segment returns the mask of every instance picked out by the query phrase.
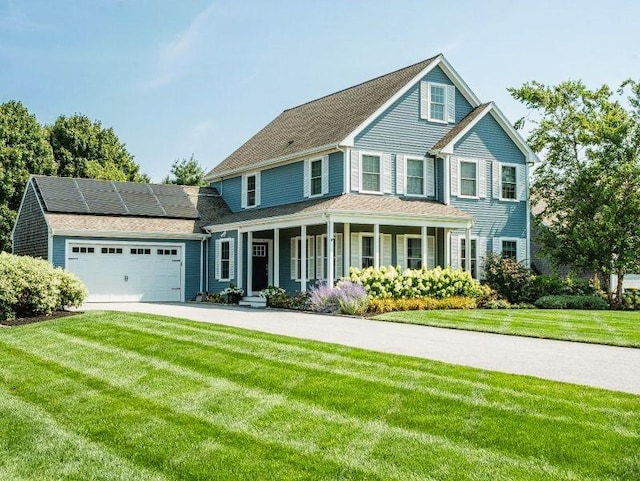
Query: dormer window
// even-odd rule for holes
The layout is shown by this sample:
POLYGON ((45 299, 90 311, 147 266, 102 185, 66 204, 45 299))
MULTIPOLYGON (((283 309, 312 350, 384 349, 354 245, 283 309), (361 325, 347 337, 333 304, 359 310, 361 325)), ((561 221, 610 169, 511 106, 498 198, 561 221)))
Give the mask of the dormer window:
POLYGON ((247 177, 247 207, 251 207, 256 205, 256 175, 251 175, 247 177))

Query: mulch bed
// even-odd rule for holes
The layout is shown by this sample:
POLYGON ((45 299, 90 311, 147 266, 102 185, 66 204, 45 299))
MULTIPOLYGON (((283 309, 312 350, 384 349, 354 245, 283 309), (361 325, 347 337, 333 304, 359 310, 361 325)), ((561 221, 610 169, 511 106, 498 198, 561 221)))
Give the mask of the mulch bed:
POLYGON ((31 317, 22 318, 18 318, 11 320, 4 320, 0 319, 0 327, 4 326, 5 327, 24 325, 34 323, 41 322, 64 317, 82 314, 82 312, 76 311, 56 311, 49 315, 43 315, 31 317))

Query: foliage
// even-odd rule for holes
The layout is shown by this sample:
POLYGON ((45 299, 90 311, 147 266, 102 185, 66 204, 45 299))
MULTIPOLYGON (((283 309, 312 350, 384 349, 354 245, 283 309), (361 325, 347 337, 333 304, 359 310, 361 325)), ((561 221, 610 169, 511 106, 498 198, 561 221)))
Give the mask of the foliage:
POLYGON ((310 291, 300 292, 290 295, 285 292, 275 294, 269 298, 269 303, 270 307, 306 311, 312 310, 310 291))
POLYGON ((399 311, 437 310, 446 309, 472 309, 476 308, 476 300, 472 298, 455 296, 446 298, 438 299, 430 297, 420 298, 393 298, 373 299, 369 301, 369 312, 378 314, 399 311))
POLYGON ((535 308, 535 305, 528 303, 524 303, 512 304, 507 301, 503 299, 494 299, 496 300, 491 300, 487 302, 484 306, 484 308, 489 309, 531 309, 535 308))
POLYGON ((622 308, 628 310, 640 310, 640 297, 636 288, 627 288, 624 293, 623 297, 622 308))
POLYGON ((222 295, 230 295, 234 296, 236 295, 240 296, 244 295, 244 289, 241 288, 232 283, 230 283, 228 287, 224 289, 220 292, 222 295))
POLYGON ((190 158, 176 159, 171 168, 170 175, 161 181, 166 184, 172 184, 196 186, 207 184, 204 180, 205 172, 203 168, 193 154, 192 154, 190 158))
POLYGON ((314 288, 310 292, 310 300, 312 308, 317 312, 334 313, 338 312, 342 314, 353 315, 363 315, 367 312, 368 302, 367 292, 362 285, 346 280, 341 280, 334 288, 324 283, 314 288))
POLYGON ((71 116, 60 115, 54 123, 46 128, 50 144, 52 148, 55 161, 58 165, 58 175, 64 177, 75 177, 138 182, 148 181, 148 177, 139 174, 139 167, 132 156, 117 136, 112 128, 103 128, 100 121, 92 121, 86 115, 76 114, 71 116))
POLYGON ((539 233, 537 239, 546 255, 557 265, 568 264, 581 271, 592 271, 601 274, 611 304, 620 303, 622 295, 622 282, 626 273, 640 271, 640 225, 637 221, 640 216, 640 85, 630 81, 625 82, 616 94, 606 85, 591 91, 580 81, 567 81, 555 86, 548 86, 537 82, 527 83, 519 88, 510 89, 512 96, 523 103, 537 116, 528 139, 535 151, 543 153, 544 160, 534 173, 531 193, 533 201, 541 210, 536 220, 539 233), (617 293, 612 293, 609 278, 611 274, 617 274, 619 281, 617 293))
POLYGON ((80 306, 88 294, 86 288, 75 275, 50 265, 47 261, 26 256, 17 256, 6 253, 0 251, 0 315, 5 318, 26 317, 44 314, 49 314, 55 310, 70 306, 80 306))
POLYGON ((455 296, 471 297, 475 298, 486 294, 486 289, 481 286, 479 282, 473 279, 469 273, 459 269, 437 267, 433 270, 419 269, 409 269, 403 270, 399 267, 387 267, 358 269, 351 267, 349 279, 353 282, 361 284, 365 287, 370 299, 399 298, 421 298, 426 297, 443 298, 455 296))
POLYGON ((494 253, 490 253, 486 256, 484 265, 485 273, 485 277, 487 284, 497 291, 500 296, 512 303, 517 303, 530 300, 529 291, 532 277, 530 271, 525 267, 523 263, 510 258, 506 258, 494 253))
POLYGON ((26 184, 30 174, 54 175, 56 171, 56 165, 53 160, 53 154, 42 127, 38 122, 35 116, 29 113, 22 103, 15 101, 9 101, 0 105, 0 251, 11 251, 10 235, 26 184))
POLYGON ((286 296, 286 292, 283 288, 275 286, 268 286, 268 287, 260 291, 259 295, 266 299, 267 307, 274 307, 272 301, 273 299, 280 298, 286 296))
POLYGON ((209 293, 206 298, 206 302, 215 303, 226 303, 227 301, 227 297, 219 292, 215 293, 209 293))
POLYGON ((535 306, 541 309, 581 309, 600 310, 608 308, 608 303, 600 297, 594 296, 568 295, 552 295, 542 297, 535 301, 535 306))

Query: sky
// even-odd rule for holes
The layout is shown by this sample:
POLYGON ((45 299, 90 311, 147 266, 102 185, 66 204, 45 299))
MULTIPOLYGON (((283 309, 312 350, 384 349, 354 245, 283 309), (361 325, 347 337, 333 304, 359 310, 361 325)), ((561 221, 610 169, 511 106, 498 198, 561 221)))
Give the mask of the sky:
POLYGON ((52 123, 60 115, 83 114, 113 129, 154 182, 166 177, 174 160, 195 156, 207 172, 284 110, 442 53, 483 102, 493 100, 513 123, 528 112, 510 96, 506 89, 534 80, 553 85, 568 79, 581 79, 592 89, 604 83, 616 86, 629 77, 640 81, 640 2, 616 0, 607 2, 559 0, 523 1, 355 1, 69 0, 0 0, 0 102, 19 100, 43 123, 52 123))

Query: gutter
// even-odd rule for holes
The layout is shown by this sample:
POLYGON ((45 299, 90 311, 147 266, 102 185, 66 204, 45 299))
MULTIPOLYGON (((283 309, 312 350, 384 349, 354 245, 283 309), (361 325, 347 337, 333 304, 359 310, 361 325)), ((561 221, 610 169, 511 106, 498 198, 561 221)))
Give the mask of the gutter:
POLYGON ((209 237, 207 234, 191 233, 178 233, 156 232, 143 232, 121 231, 96 231, 86 230, 64 229, 56 229, 50 231, 50 236, 89 237, 122 238, 151 239, 171 239, 194 240, 203 240, 209 237))

